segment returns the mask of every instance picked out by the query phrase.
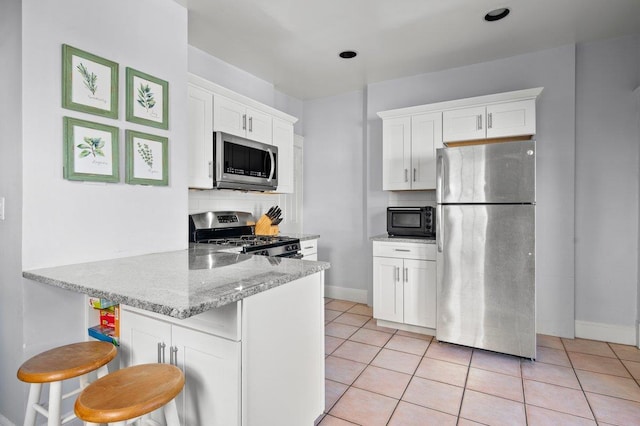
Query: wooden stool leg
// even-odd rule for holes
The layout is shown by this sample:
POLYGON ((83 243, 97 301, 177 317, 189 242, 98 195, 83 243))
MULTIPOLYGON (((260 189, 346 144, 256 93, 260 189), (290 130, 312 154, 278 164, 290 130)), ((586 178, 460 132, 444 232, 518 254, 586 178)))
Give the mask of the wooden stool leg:
POLYGON ((38 403, 40 398, 42 385, 41 383, 31 383, 30 386, 28 401, 23 426, 34 426, 37 414, 36 410, 33 408, 34 404, 38 403))
POLYGON ((167 426, 180 426, 175 399, 170 400, 163 408, 164 413, 167 426))
POLYGON ((51 382, 49 388, 49 396, 48 419, 48 426, 60 426, 61 408, 62 388, 62 384, 61 380, 56 382, 51 382))

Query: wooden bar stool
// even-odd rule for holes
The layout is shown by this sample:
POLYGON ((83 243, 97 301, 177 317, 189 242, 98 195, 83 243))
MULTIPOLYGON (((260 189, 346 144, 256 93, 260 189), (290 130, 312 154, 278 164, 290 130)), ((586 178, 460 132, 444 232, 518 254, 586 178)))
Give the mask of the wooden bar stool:
POLYGON ((162 407, 167 426, 179 426, 179 422, 175 398, 183 388, 185 380, 184 375, 180 369, 170 364, 143 364, 121 369, 97 380, 84 389, 78 397, 75 404, 75 412, 78 418, 90 423, 108 423, 112 425, 125 425, 127 420, 133 420, 162 407))
POLYGON ((17 373, 18 380, 31 384, 24 422, 24 426, 33 426, 38 412, 48 418, 48 426, 56 426, 66 423, 75 418, 74 413, 61 420, 61 401, 77 394, 88 385, 88 373, 97 370, 98 377, 104 376, 108 373, 107 364, 117 355, 117 349, 113 344, 100 341, 90 341, 71 344, 55 348, 36 355, 23 363, 17 373), (79 376, 80 387, 62 396, 62 381, 79 376), (49 394, 48 409, 39 403, 43 383, 49 383, 49 394))

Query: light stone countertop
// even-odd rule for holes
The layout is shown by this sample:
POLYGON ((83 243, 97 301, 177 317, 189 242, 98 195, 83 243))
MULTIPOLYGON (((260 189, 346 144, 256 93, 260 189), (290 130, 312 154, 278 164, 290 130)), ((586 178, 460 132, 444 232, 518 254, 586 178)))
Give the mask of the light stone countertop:
POLYGON ((320 238, 320 234, 313 234, 293 233, 287 233, 285 232, 280 235, 293 238, 297 238, 301 241, 306 241, 320 238))
POLYGON ((389 237, 388 234, 383 234, 371 237, 370 238, 371 241, 396 242, 418 243, 421 244, 435 244, 436 242, 435 238, 406 237, 389 237))
POLYGON ((187 318, 213 308, 217 308, 329 268, 330 263, 292 259, 217 252, 217 248, 206 245, 194 245, 186 250, 152 254, 32 270, 23 272, 23 277, 42 283, 162 314, 181 319, 187 318))

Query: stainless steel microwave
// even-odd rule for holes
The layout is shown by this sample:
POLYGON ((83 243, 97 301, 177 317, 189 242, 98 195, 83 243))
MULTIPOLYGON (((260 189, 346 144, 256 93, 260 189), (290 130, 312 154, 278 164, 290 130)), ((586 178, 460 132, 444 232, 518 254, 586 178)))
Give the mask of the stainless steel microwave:
POLYGON ((221 132, 214 132, 214 171, 213 176, 215 189, 229 189, 263 191, 269 191, 276 190, 278 182, 277 178, 278 168, 278 148, 274 146, 221 132))
POLYGON ((423 237, 428 238, 435 238, 435 219, 434 208, 431 206, 423 207, 387 207, 387 233, 391 236, 423 237))

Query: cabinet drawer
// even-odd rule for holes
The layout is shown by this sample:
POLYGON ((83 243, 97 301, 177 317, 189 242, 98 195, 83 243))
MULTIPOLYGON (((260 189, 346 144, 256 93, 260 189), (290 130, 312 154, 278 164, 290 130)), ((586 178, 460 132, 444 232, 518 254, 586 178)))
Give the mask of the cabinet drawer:
POLYGON ((301 246, 301 250, 302 254, 306 257, 310 255, 318 253, 317 252, 317 240, 313 239, 315 240, 305 240, 300 242, 301 246))
POLYGON ((374 242, 373 245, 373 256, 380 257, 386 257, 425 260, 435 260, 436 256, 435 244, 412 243, 374 242))

